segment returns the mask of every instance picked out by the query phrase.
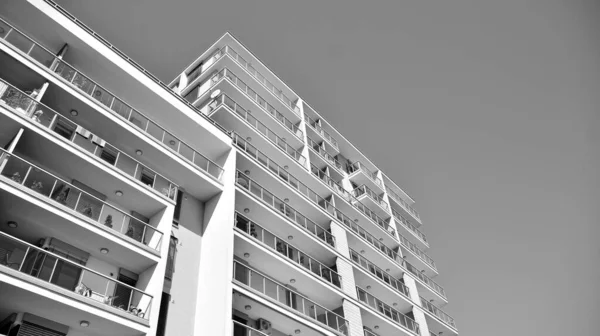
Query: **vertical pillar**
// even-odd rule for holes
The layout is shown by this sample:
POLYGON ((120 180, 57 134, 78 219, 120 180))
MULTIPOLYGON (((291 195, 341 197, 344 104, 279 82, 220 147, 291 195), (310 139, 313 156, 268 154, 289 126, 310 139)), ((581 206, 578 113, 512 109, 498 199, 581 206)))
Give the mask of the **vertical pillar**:
POLYGON ((298 127, 303 134, 302 137, 303 143, 303 147, 301 151, 301 154, 306 158, 306 162, 305 165, 308 170, 312 169, 311 168, 309 153, 308 141, 307 139, 306 124, 304 116, 304 110, 303 106, 304 106, 302 99, 298 98, 296 102, 296 106, 299 108, 300 112, 300 118, 301 120, 298 126, 298 127))
POLYGON ((234 243, 233 237, 235 193, 236 151, 232 149, 225 157, 223 179, 224 188, 223 192, 205 203, 205 209, 203 221, 203 227, 201 231, 202 243, 199 248, 200 260, 198 279, 198 290, 196 298, 191 298, 197 300, 197 308, 195 312, 195 318, 194 335, 232 335, 232 329, 231 317, 232 311, 232 286, 234 243))
MULTIPOLYGON (((336 263, 337 270, 342 279, 342 289, 346 294, 357 300, 356 287, 354 279, 353 266, 350 262, 342 258, 337 258, 336 263)), ((336 246, 336 250, 347 258, 350 259, 349 248, 346 230, 336 222, 332 221, 330 225, 332 234, 335 238, 336 246)))
POLYGON ((347 299, 343 299, 343 305, 344 315, 345 319, 349 322, 349 326, 348 335, 351 336, 364 336, 363 326, 361 312, 359 307, 355 304, 347 299))
POLYGON ((415 322, 419 323, 420 333, 421 336, 430 336, 430 335, 425 315, 422 310, 415 307, 420 305, 420 299, 416 281, 411 277, 405 273, 403 276, 404 283, 409 289, 410 298, 413 302, 413 306, 412 310, 415 322))

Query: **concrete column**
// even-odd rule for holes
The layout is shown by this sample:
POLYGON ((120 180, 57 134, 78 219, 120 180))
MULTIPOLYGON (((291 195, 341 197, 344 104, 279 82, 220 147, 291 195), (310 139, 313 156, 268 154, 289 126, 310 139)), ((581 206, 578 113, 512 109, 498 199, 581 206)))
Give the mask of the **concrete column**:
POLYGON ((200 247, 200 261, 198 279, 198 291, 195 298, 189 298, 197 300, 197 308, 195 312, 195 318, 194 335, 232 335, 231 317, 232 309, 232 285, 234 242, 233 237, 235 194, 236 150, 231 150, 225 159, 223 177, 224 191, 205 203, 204 222, 201 234, 202 238, 202 243, 200 247))
POLYGON ((344 298, 343 302, 344 318, 349 322, 349 326, 348 335, 351 336, 364 336, 363 326, 361 313, 360 309, 357 305, 350 301, 344 298))
POLYGON ((419 324, 421 336, 430 336, 425 315, 420 309, 414 307, 420 305, 420 299, 416 281, 406 273, 403 276, 404 283, 408 287, 411 301, 414 303, 412 310, 414 317, 415 321, 419 324))
MULTIPOLYGON (((336 261, 336 265, 338 273, 341 277, 342 290, 352 298, 357 299, 355 279, 354 279, 353 266, 350 261, 338 257, 336 261)), ((332 221, 330 225, 332 234, 335 238, 336 244, 336 250, 347 258, 350 258, 349 249, 346 230, 337 223, 332 221)))
POLYGON ((305 166, 310 170, 311 168, 309 154, 309 150, 306 129, 306 123, 304 119, 304 115, 303 102, 300 98, 296 101, 296 106, 298 106, 300 110, 300 116, 301 120, 299 125, 298 126, 298 127, 302 132, 303 147, 301 151, 301 154, 306 158, 306 162, 305 166))

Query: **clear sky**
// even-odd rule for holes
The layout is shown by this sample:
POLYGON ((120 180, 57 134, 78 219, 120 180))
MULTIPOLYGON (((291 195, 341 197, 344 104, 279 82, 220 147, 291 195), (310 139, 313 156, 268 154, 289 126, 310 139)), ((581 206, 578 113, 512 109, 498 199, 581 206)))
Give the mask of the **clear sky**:
POLYGON ((161 79, 168 82, 226 31, 233 34, 416 200, 424 222, 423 230, 433 245, 429 252, 439 266, 440 274, 435 280, 446 288, 450 302, 444 309, 456 319, 462 336, 541 335, 545 336, 598 335, 600 311, 599 184, 600 78, 599 1, 569 0, 446 0, 442 1, 270 0, 253 1, 135 0, 57 0, 62 5, 161 79))

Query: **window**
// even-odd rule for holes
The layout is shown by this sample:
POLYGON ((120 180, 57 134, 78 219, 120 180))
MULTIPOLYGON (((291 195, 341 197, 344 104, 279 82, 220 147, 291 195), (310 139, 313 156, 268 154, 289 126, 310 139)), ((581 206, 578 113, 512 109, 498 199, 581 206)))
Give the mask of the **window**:
POLYGON ((70 140, 73 135, 74 131, 73 127, 64 123, 63 121, 59 120, 54 128, 54 131, 65 138, 69 140, 70 140))
POLYGON ((166 278, 171 280, 173 274, 175 270, 175 262, 177 251, 177 245, 178 239, 171 235, 170 240, 169 249, 168 254, 166 272, 165 275, 166 278))
POLYGON ((116 163, 117 155, 107 149, 102 149, 102 151, 100 154, 100 158, 107 162, 111 165, 113 165, 116 163))
POLYGON ((154 173, 151 172, 145 169, 143 169, 140 178, 141 182, 151 187, 153 186, 155 177, 154 173))
POLYGON ((181 209, 183 196, 183 192, 180 190, 178 190, 177 196, 175 210, 174 208, 173 225, 174 225, 178 226, 179 224, 181 209))
POLYGON ((160 307, 157 328, 156 336, 164 336, 167 323, 168 310, 171 297, 170 295, 164 292, 162 294, 160 307))

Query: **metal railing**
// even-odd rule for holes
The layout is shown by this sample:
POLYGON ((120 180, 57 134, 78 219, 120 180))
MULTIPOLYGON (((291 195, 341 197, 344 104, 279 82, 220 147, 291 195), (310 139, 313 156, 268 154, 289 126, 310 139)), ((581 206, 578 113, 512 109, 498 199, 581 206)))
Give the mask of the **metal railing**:
POLYGON ((258 330, 241 323, 236 321, 233 321, 232 336, 269 336, 269 335, 258 330), (240 333, 236 330, 241 330, 242 332, 240 333))
POLYGON ((62 78, 68 84, 91 98, 108 111, 145 133, 152 139, 198 168, 220 181, 223 171, 221 167, 200 153, 155 122, 123 101, 88 77, 84 75, 73 67, 56 56, 47 49, 13 27, 4 20, 0 19, 0 25, 5 24, 7 28, 5 33, 0 34, 0 41, 4 42, 28 56, 40 65, 47 68, 62 78))
POLYGON ((408 230, 418 237, 419 238, 428 246, 429 246, 429 244, 426 237, 424 233, 423 233, 405 218, 394 210, 395 209, 392 209, 392 213, 394 218, 396 222, 398 222, 408 230))
POLYGON ((327 132, 319 125, 317 121, 314 120, 307 115, 305 113, 304 117, 310 127, 314 130, 326 140, 330 145, 336 149, 339 149, 338 142, 327 132))
POLYGON ((383 181, 379 178, 378 178, 377 174, 373 172, 369 169, 363 164, 361 162, 357 161, 357 162, 351 164, 347 164, 347 170, 348 174, 352 174, 358 171, 363 171, 363 173, 369 177, 374 183, 383 189, 384 188, 383 181))
POLYGON ((353 261, 367 271, 373 275, 378 278, 404 296, 410 299, 409 288, 402 282, 398 280, 389 274, 367 259, 363 257, 357 252, 350 248, 350 256, 353 261))
POLYGON ((401 244, 404 248, 409 250, 416 255, 419 259, 432 268, 432 269, 437 270, 436 264, 435 264, 434 260, 425 253, 419 249, 416 245, 403 236, 404 235, 399 234, 400 242, 401 244))
POLYGON ((332 189, 334 191, 342 198, 362 213, 368 218, 378 225, 389 235, 396 240, 395 229, 390 225, 388 221, 383 220, 361 202, 351 193, 347 191, 335 181, 313 164, 311 162, 311 173, 332 189))
POLYGON ((298 293, 288 288, 288 287, 253 269, 234 260, 234 281, 259 293, 267 297, 281 305, 286 306, 296 313, 302 316, 318 322, 328 327, 345 335, 348 335, 348 322, 341 316, 298 293))
POLYGON ((387 191, 389 196, 399 204, 409 213, 415 217, 416 219, 420 220, 420 216, 418 212, 405 201, 395 192, 389 188, 386 187, 386 191, 387 191))
POLYGON ((307 141, 310 148, 314 151, 321 157, 327 161, 328 163, 338 169, 340 172, 343 171, 343 167, 341 163, 331 155, 324 149, 318 144, 310 138, 307 137, 307 141))
POLYGON ((279 212, 295 224, 303 228, 315 236, 322 241, 335 248, 335 238, 328 230, 320 226, 309 219, 270 192, 241 172, 237 170, 236 175, 236 184, 241 188, 245 189, 258 198, 264 203, 268 205, 276 211, 279 212))
POLYGON ((259 72, 248 62, 229 46, 226 46, 226 50, 228 55, 237 62, 245 69, 261 84, 270 92, 288 107, 292 111, 299 116, 300 114, 300 110, 298 106, 294 105, 292 100, 287 97, 282 91, 277 88, 259 72))
POLYGON ((354 197, 358 197, 362 195, 366 195, 370 197, 373 201, 386 210, 390 210, 388 205, 383 199, 383 198, 378 195, 373 191, 365 185, 361 185, 353 190, 354 197))
POLYGON ((364 332, 364 336, 379 336, 379 335, 369 330, 365 329, 363 330, 364 332))
POLYGON ((246 109, 242 107, 224 93, 222 93, 214 99, 210 99, 208 104, 207 104, 201 109, 206 109, 207 113, 211 113, 222 106, 226 106, 232 113, 242 119, 254 129, 266 137, 272 144, 304 166, 306 162, 306 158, 302 154, 287 143, 285 139, 276 134, 254 116, 246 109))
POLYGON ((73 210, 106 228, 111 232, 126 236, 155 250, 160 251, 163 233, 153 227, 130 215, 66 181, 23 159, 0 148, 0 175, 6 183, 22 185, 44 196, 55 204, 73 210))
POLYGON ((116 53, 121 58, 126 61, 163 89, 168 93, 191 109, 217 128, 224 133, 228 135, 230 133, 213 120, 202 114, 192 105, 175 92, 167 85, 158 78, 128 56, 79 20, 75 16, 71 14, 52 0, 42 0, 54 8, 65 17, 80 27, 97 40, 116 53))
POLYGON ((296 264, 325 281, 341 289, 341 276, 330 268, 293 246, 256 223, 236 212, 235 227, 262 243, 270 249, 286 257, 296 264))
POLYGON ((42 126, 55 136, 65 139, 69 142, 75 144, 77 148, 81 149, 106 163, 154 190, 159 194, 173 200, 177 192, 178 186, 112 145, 97 137, 69 119, 43 104, 38 102, 22 91, 0 79, 0 105, 4 104, 11 107, 10 111, 16 115, 30 119, 42 126))
POLYGON ((418 269, 408 262, 404 260, 403 263, 404 267, 412 274, 427 285, 431 289, 442 297, 446 299, 446 295, 444 289, 434 281, 418 269))
POLYGON ((413 333, 419 335, 420 331, 419 324, 412 319, 386 304, 378 299, 377 298, 361 288, 357 286, 356 288, 359 301, 364 303, 381 314, 381 315, 385 316, 413 333))
POLYGON ((426 299, 422 297, 420 297, 420 305, 425 309, 445 323, 455 329, 457 328, 455 322, 454 318, 453 318, 442 310, 431 303, 426 299))
POLYGON ((148 320, 153 297, 138 289, 84 266, 80 263, 67 259, 59 251, 51 252, 38 247, 0 231, 0 251, 6 253, 6 258, 0 261, 0 269, 6 267, 35 278, 81 295, 86 298, 129 313, 135 316, 148 320), (119 296, 115 296, 118 292, 119 296))
POLYGON ((225 67, 212 76, 207 80, 211 82, 209 87, 203 87, 204 92, 200 95, 199 91, 200 87, 206 82, 198 84, 192 90, 185 94, 186 99, 196 106, 198 98, 200 98, 203 93, 209 90, 216 85, 218 81, 224 77, 230 81, 232 85, 236 87, 259 106, 266 113, 272 117, 292 133, 293 135, 302 140, 303 138, 303 133, 298 126, 292 122, 259 95, 229 69, 225 67))

